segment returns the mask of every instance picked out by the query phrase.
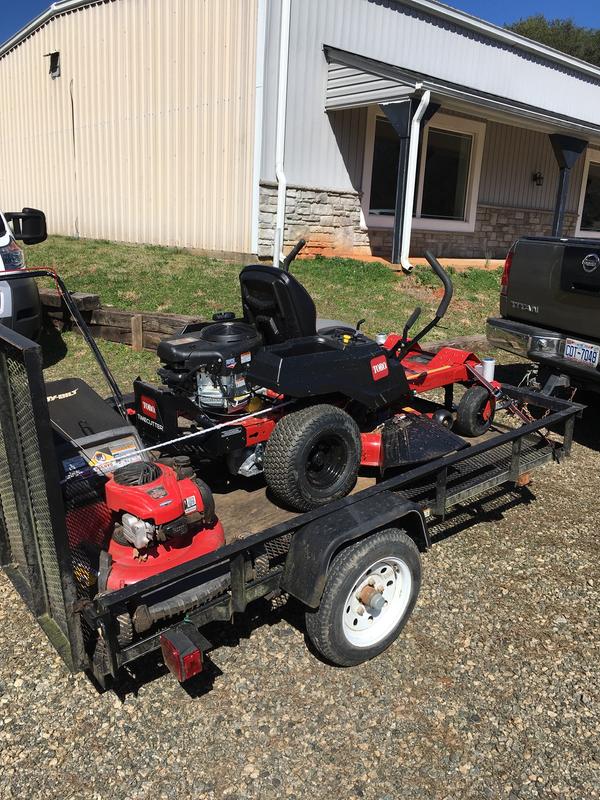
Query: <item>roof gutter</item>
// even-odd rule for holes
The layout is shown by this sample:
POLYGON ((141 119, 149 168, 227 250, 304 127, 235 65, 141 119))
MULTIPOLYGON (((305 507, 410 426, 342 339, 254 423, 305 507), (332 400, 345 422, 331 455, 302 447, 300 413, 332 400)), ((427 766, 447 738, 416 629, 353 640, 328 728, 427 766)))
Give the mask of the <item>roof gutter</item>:
POLYGON ((429 90, 434 98, 449 98, 514 116, 518 116, 541 123, 553 130, 557 128, 574 133, 597 137, 600 135, 600 126, 581 119, 572 118, 543 109, 457 84, 384 62, 380 62, 366 56, 341 50, 333 46, 325 44, 323 50, 328 61, 353 67, 374 75, 397 80, 399 84, 410 86, 420 83, 424 90, 429 90))

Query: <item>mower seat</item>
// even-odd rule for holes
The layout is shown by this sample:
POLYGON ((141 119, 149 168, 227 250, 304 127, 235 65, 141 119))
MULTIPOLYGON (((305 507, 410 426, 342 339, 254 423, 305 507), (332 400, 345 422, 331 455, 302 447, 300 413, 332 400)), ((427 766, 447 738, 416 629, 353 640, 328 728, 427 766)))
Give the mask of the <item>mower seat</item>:
POLYGON ((316 324, 317 332, 321 335, 330 335, 336 333, 341 333, 353 335, 356 333, 356 327, 348 323, 337 320, 322 319, 318 317, 316 324))
POLYGON ((307 291, 293 276, 279 268, 258 264, 246 266, 240 273, 241 296, 245 320, 254 325, 261 334, 266 345, 270 345, 282 343, 293 339, 317 335, 315 303, 307 291))

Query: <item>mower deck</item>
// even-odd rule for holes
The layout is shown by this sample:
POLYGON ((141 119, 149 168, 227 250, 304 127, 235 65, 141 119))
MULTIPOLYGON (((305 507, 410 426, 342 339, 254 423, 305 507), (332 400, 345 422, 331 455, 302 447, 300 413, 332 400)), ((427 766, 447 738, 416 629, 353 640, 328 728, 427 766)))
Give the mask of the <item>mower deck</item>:
MULTIPOLYGON (((223 526, 227 543, 242 539, 275 525, 293 520, 299 514, 284 508, 270 501, 268 489, 261 478, 255 478, 252 484, 245 478, 229 476, 224 470, 213 486, 216 506, 219 511, 219 518, 223 526)), ((381 477, 378 469, 363 471, 350 495, 354 495, 377 484, 381 477)), ((473 446, 493 439, 509 430, 509 427, 498 420, 483 436, 468 441, 473 446)))

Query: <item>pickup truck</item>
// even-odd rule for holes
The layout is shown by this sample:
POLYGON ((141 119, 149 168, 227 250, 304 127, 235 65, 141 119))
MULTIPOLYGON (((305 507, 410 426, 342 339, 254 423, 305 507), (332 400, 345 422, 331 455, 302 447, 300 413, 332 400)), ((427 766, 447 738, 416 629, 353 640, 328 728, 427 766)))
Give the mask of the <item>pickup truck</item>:
POLYGON ((501 282, 500 317, 488 319, 486 334, 491 345, 528 358, 542 367, 546 377, 553 381, 596 392, 600 391, 600 240, 539 237, 524 237, 517 240, 507 255, 501 282))

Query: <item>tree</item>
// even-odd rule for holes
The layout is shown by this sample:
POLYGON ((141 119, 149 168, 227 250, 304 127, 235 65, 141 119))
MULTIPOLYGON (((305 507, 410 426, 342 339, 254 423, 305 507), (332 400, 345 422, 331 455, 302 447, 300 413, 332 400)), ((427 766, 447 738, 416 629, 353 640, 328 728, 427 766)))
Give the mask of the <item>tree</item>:
POLYGON ((558 19, 548 20, 543 15, 539 14, 519 20, 505 27, 519 34, 600 67, 600 30, 578 26, 570 19, 558 19))

